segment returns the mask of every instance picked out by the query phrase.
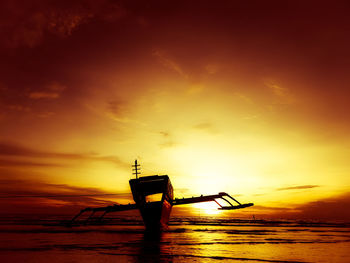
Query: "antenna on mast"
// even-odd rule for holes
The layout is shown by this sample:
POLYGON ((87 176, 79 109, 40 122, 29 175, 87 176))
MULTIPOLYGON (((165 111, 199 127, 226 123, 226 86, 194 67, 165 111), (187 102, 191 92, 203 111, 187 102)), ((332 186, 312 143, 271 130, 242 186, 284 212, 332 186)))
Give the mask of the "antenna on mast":
POLYGON ((142 172, 140 172, 141 167, 140 169, 140 164, 137 163, 137 160, 134 161, 136 162, 132 165, 133 169, 131 170, 133 170, 133 174, 137 177, 135 178, 138 179, 138 175, 142 172))

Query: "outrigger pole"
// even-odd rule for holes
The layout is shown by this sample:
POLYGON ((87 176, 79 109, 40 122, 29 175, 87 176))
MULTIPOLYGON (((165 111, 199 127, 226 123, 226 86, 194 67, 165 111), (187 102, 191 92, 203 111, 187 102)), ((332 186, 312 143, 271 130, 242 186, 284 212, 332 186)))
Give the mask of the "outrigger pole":
POLYGON ((213 201, 217 203, 220 207, 217 209, 224 210, 231 210, 244 208, 249 207, 254 205, 255 204, 251 203, 242 204, 228 194, 224 192, 220 192, 219 194, 215 195, 210 195, 204 196, 202 195, 198 197, 184 198, 180 199, 176 198, 173 201, 172 205, 180 205, 196 203, 213 201), (225 202, 229 204, 229 206, 223 206, 215 199, 221 199, 225 201, 225 202), (224 197, 227 197, 236 202, 239 205, 234 205, 224 197))
MULTIPOLYGON (((216 195, 211 195, 187 198, 176 198, 172 201, 172 205, 181 205, 213 201, 218 204, 220 210, 232 210, 244 208, 249 207, 255 204, 251 203, 242 204, 234 198, 225 192, 221 192, 216 195), (224 206, 219 203, 216 199, 222 199, 230 205, 228 206, 224 206), (239 205, 234 205, 228 200, 224 197, 227 197, 237 203, 239 205)), ((77 218, 79 218, 83 213, 87 212, 91 212, 90 216, 84 221, 85 225, 90 220, 94 219, 100 222, 107 213, 123 211, 138 209, 137 204, 129 204, 125 205, 115 205, 103 207, 91 208, 90 207, 83 209, 71 220, 70 224, 73 224, 77 218), (101 216, 93 218, 96 212, 104 212, 101 216)))
POLYGON ((77 218, 81 216, 83 213, 87 212, 91 212, 91 213, 88 218, 84 221, 84 223, 88 223, 91 219, 94 219, 100 222, 107 213, 114 212, 126 211, 129 210, 137 209, 139 208, 135 205, 137 204, 117 205, 118 204, 104 207, 99 207, 93 208, 89 207, 81 210, 76 216, 74 216, 70 222, 70 224, 73 224, 77 218), (96 218, 92 217, 94 216, 96 212, 103 212, 102 215, 96 218))
POLYGON ((210 195, 187 198, 177 198, 173 199, 173 189, 168 175, 139 177, 140 173, 140 166, 135 159, 133 166, 133 174, 137 177, 129 181, 133 196, 136 203, 124 205, 119 204, 103 207, 98 207, 94 208, 88 207, 80 211, 77 215, 72 218, 69 225, 72 225, 80 216, 86 212, 91 212, 84 223, 93 220, 100 222, 107 213, 139 209, 144 220, 146 227, 148 225, 153 227, 154 222, 158 223, 167 224, 170 214, 172 206, 214 201, 219 206, 218 209, 223 210, 231 210, 249 207, 255 205, 251 203, 242 204, 234 198, 225 192, 221 192, 215 195, 210 195), (146 196, 161 193, 162 193, 162 201, 152 201, 150 202, 146 200, 146 196), (218 202, 217 199, 221 199, 229 205, 223 205, 218 202), (98 212, 103 212, 100 216, 93 216, 98 212), (169 214, 163 213, 165 210, 169 214), (159 216, 158 214, 154 212, 159 212, 159 216))

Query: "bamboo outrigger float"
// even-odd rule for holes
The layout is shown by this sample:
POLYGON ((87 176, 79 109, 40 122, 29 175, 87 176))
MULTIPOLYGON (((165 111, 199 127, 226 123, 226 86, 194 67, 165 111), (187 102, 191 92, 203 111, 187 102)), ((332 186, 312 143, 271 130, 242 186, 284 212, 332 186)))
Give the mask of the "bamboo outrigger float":
POLYGON ((225 192, 221 192, 215 195, 210 195, 178 199, 178 198, 173 199, 173 188, 170 180, 167 175, 157 176, 159 175, 139 177, 140 171, 140 167, 136 159, 133 168, 134 174, 136 178, 129 181, 130 186, 135 204, 119 205, 115 205, 103 207, 90 208, 90 207, 83 209, 71 220, 70 225, 74 224, 81 215, 86 212, 91 212, 90 216, 84 221, 86 223, 93 218, 96 212, 102 212, 102 215, 97 218, 100 222, 107 213, 139 209, 145 225, 147 229, 162 229, 167 227, 172 207, 171 206, 213 201, 216 202, 221 210, 230 210, 246 208, 255 205, 251 203, 242 204, 225 192), (224 200, 227 205, 224 206, 217 201, 219 199, 224 200), (231 204, 235 201, 236 205, 231 204))

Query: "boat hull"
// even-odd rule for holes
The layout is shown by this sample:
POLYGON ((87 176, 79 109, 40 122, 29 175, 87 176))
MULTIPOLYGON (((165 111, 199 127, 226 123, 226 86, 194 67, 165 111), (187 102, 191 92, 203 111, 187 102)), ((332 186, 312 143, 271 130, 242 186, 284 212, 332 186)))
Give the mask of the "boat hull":
POLYGON ((164 175, 165 176, 156 176, 142 177, 137 179, 133 179, 129 181, 134 200, 140 212, 144 222, 146 229, 157 230, 166 229, 168 224, 172 207, 173 193, 173 189, 170 180, 168 176, 164 175), (147 197, 158 194, 161 194, 161 199, 158 201, 149 201, 147 197))
POLYGON ((172 206, 167 200, 163 200, 165 201, 147 203, 143 206, 139 208, 144 223, 146 228, 149 229, 166 229, 168 224, 172 207, 172 206))

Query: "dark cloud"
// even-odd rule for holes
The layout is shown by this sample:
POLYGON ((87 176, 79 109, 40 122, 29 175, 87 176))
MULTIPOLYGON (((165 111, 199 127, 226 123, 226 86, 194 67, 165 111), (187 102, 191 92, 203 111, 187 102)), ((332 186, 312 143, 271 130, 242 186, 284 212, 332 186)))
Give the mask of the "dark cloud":
POLYGON ((307 203, 296 208, 299 210, 299 211, 296 217, 305 219, 326 220, 343 220, 350 221, 350 210, 348 209, 350 206, 350 192, 345 194, 337 197, 329 198, 313 202, 307 203))
POLYGON ((40 44, 48 34, 53 34, 60 37, 65 37, 69 36, 82 25, 96 18, 104 20, 113 21, 121 17, 125 14, 124 9, 119 5, 117 1, 94 1, 90 0, 70 1, 51 1, 37 0, 26 2, 15 0, 6 0, 1 2, 1 15, 0 24, 2 25, 0 33, 2 44, 8 47, 14 48, 24 46, 33 47, 40 44))
MULTIPOLYGON (((91 43, 90 37, 97 32, 104 32, 92 25, 99 24, 114 24, 127 13, 119 1, 106 0, 98 1, 88 0, 68 1, 50 0, 18 1, 6 0, 0 2, 0 82, 0 121, 5 121, 11 123, 14 118, 23 119, 27 117, 46 118, 54 116, 57 112, 61 113, 73 105, 72 113, 83 107, 81 98, 87 94, 85 82, 89 82, 85 74, 81 75, 81 65, 76 65, 88 58, 95 59, 94 52, 102 49, 95 47, 88 47, 91 43), (92 26, 94 32, 79 32, 85 26, 92 26), (79 46, 78 50, 82 51, 80 59, 78 55, 75 44, 79 46), (71 39, 78 32, 77 40, 71 39)), ((9 124, 4 122, 4 126, 9 124)), ((106 33, 111 36, 114 34, 106 33)))
POLYGON ((34 213, 38 211, 49 214, 54 213, 58 214, 73 213, 84 207, 93 207, 110 205, 116 203, 110 199, 131 200, 131 194, 127 193, 117 193, 107 192, 94 188, 89 188, 79 187, 63 184, 50 184, 45 182, 21 180, 22 179, 12 180, 7 179, 5 180, 0 180, 0 205, 1 209, 0 213, 14 214, 21 213, 34 213))
POLYGON ((62 167, 63 165, 61 164, 49 162, 35 161, 16 160, 8 159, 0 159, 0 167, 62 167))
MULTIPOLYGON (((206 1, 202 3, 185 1, 100 1, 86 0, 70 1, 46 0, 22 1, 4 0, 0 9, 0 38, 5 46, 17 47, 18 51, 9 52, 6 48, 1 50, 2 58, 1 85, 9 88, 0 100, 0 109, 3 116, 10 106, 14 109, 29 109, 34 112, 36 107, 46 107, 44 113, 39 116, 51 116, 46 112, 54 112, 53 105, 42 105, 43 101, 52 101, 56 98, 63 98, 56 92, 48 91, 43 88, 54 80, 67 87, 65 103, 59 104, 62 108, 73 104, 67 103, 78 97, 85 96, 91 86, 111 88, 111 84, 107 81, 99 80, 94 73, 99 72, 104 79, 108 79, 112 76, 129 72, 132 79, 144 79, 140 75, 149 69, 162 75, 165 71, 159 71, 159 67, 155 67, 154 59, 184 79, 201 80, 208 77, 204 72, 215 72, 219 79, 224 79, 228 76, 255 85, 244 85, 245 92, 251 86, 261 85, 261 78, 270 76, 282 85, 272 86, 281 103, 291 104, 290 94, 315 98, 314 102, 318 102, 320 106, 307 107, 307 111, 317 111, 316 116, 324 116, 333 121, 337 119, 345 120, 349 113, 346 99, 348 74, 347 70, 349 50, 348 18, 349 6, 344 0, 332 4, 299 2, 285 3, 278 1, 258 2, 223 1, 219 5, 214 1, 206 1), (292 90, 287 89, 283 84, 296 79, 304 85, 293 85, 292 90), (337 92, 329 88, 337 86, 337 92), (215 65, 206 70, 207 65, 215 65), (1 107, 1 102, 7 106, 1 107)), ((121 109, 111 105, 111 112, 119 114, 121 109)))
POLYGON ((251 209, 264 212, 268 211, 271 212, 271 211, 276 213, 277 212, 287 212, 296 211, 292 208, 288 207, 273 207, 260 205, 256 204, 258 205, 253 205, 255 206, 251 209))
POLYGON ((320 187, 319 185, 301 185, 299 186, 295 186, 287 187, 279 188, 276 190, 299 190, 308 189, 320 187))
POLYGON ((14 143, 4 142, 0 142, 0 155, 3 156, 30 156, 39 157, 46 156, 45 154, 25 147, 20 146, 14 143))
POLYGON ((295 206, 292 205, 284 207, 271 207, 256 205, 253 208, 257 213, 266 218, 270 218, 308 220, 328 221, 337 220, 350 222, 350 210, 346 208, 350 207, 350 192, 342 195, 334 197, 327 198, 312 202, 309 202, 301 205, 295 206))
POLYGON ((15 165, 32 166, 60 166, 63 164, 56 164, 60 160, 82 160, 101 161, 110 162, 123 167, 129 167, 129 165, 121 160, 116 156, 101 156, 97 154, 91 153, 83 154, 85 153, 61 153, 45 151, 40 151, 28 148, 14 143, 4 142, 0 142, 0 165, 17 166, 15 165), (21 158, 23 157, 32 158, 30 161, 26 160, 14 160, 15 157, 21 158), (50 163, 46 161, 50 159, 55 159, 56 163, 50 163), (33 158, 37 159, 36 162, 33 158), (40 160, 40 162, 37 161, 40 160))
POLYGON ((36 197, 51 198, 59 200, 77 200, 69 198, 73 198, 101 196, 106 196, 110 195, 117 196, 123 198, 128 198, 132 195, 123 193, 116 193, 106 192, 96 188, 81 187, 73 186, 65 184, 55 184, 47 183, 39 181, 29 181, 18 179, 14 180, 8 179, 0 180, 0 186, 2 189, 0 196, 0 198, 15 198, 36 197))

